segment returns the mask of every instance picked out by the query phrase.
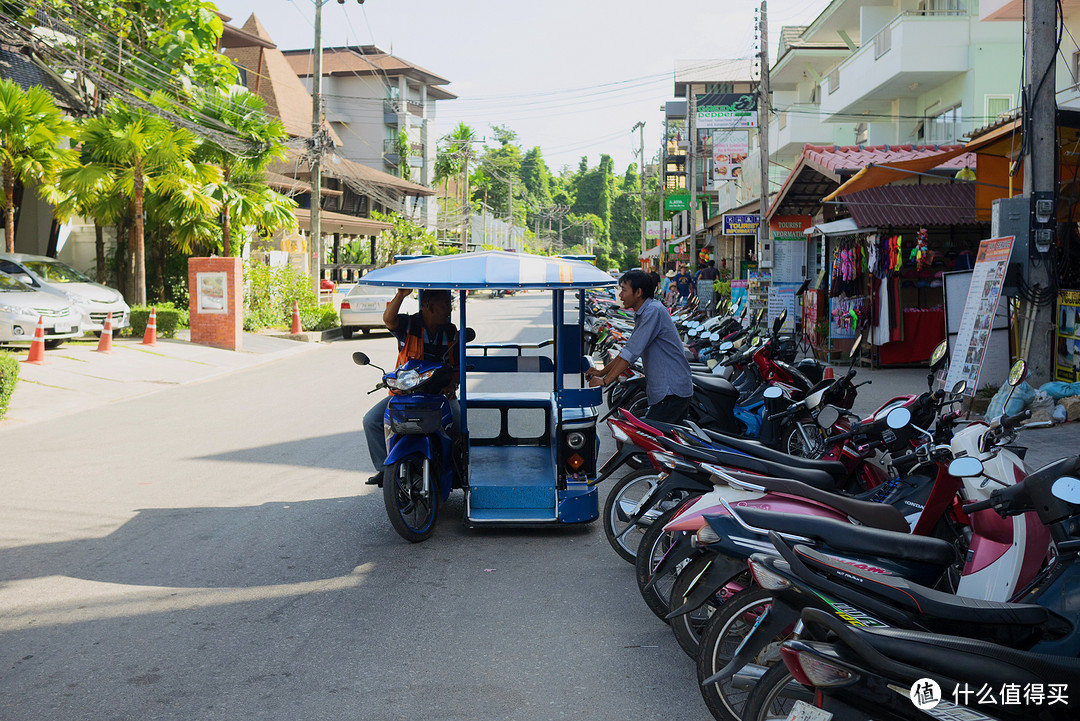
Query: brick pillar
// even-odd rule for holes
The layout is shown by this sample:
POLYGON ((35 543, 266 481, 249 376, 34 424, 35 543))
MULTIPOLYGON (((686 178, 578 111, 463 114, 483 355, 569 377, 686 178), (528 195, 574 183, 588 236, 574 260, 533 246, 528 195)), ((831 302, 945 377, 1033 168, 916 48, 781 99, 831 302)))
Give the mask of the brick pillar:
POLYGON ((243 288, 242 259, 237 257, 206 257, 189 259, 188 275, 189 279, 191 342, 237 351, 242 350, 243 314, 243 288))

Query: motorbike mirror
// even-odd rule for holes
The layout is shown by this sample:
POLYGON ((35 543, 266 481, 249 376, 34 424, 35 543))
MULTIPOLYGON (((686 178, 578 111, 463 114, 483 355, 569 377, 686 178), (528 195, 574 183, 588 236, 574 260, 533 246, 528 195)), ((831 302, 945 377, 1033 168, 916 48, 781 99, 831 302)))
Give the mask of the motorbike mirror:
POLYGON ((772 330, 774 335, 779 333, 779 332, 786 320, 787 316, 787 311, 785 308, 781 313, 774 321, 772 330))
POLYGON ((930 365, 931 370, 936 370, 945 360, 948 348, 947 341, 942 341, 934 350, 931 356, 930 365))
POLYGON ((696 337, 698 334, 698 328, 694 327, 696 328, 692 328, 687 331, 687 335, 690 337, 696 337))
POLYGON ((840 412, 836 407, 829 405, 825 405, 818 413, 816 420, 819 426, 825 429, 831 428, 836 424, 840 417, 840 412))
POLYGON ((739 315, 740 319, 744 319, 746 317, 748 309, 746 306, 743 306, 739 315))
POLYGON ((1027 375, 1027 368, 1026 361, 1020 358, 1010 369, 1008 379, 1009 385, 1015 388, 1023 382, 1027 375))
POLYGON ((886 424, 890 429, 897 430, 904 428, 911 423, 911 412, 906 408, 896 408, 889 412, 886 418, 886 424))
POLYGON ((763 391, 763 397, 767 399, 777 399, 783 397, 783 390, 774 385, 770 386, 763 391))
POLYGON ((968 385, 966 380, 960 380, 953 386, 951 390, 951 394, 955 396, 961 395, 966 392, 968 385))
POLYGON ((714 332, 709 336, 709 340, 714 342, 719 340, 721 336, 718 332, 714 332))
POLYGON ((352 355, 353 362, 358 365, 362 366, 370 364, 370 358, 364 353, 359 351, 355 351, 352 355))
POLYGON ((764 315, 765 309, 761 307, 758 311, 754 319, 754 325, 759 325, 764 315))
POLYGON ((1058 499, 1071 504, 1080 504, 1080 479, 1073 477, 1065 476, 1056 480, 1051 487, 1051 493, 1058 499))
POLYGON ((465 335, 466 344, 467 343, 474 341, 476 337, 476 331, 472 328, 466 328, 465 335))
POLYGON ((863 336, 861 332, 855 339, 851 348, 849 352, 849 359, 853 361, 857 358, 858 351, 863 341, 863 336))
POLYGON ((807 291, 811 282, 809 278, 806 278, 800 286, 795 293, 795 296, 800 296, 807 291))
POLYGON ((972 457, 962 457, 954 459, 949 465, 948 468, 949 475, 960 478, 981 476, 983 472, 983 464, 979 459, 972 457))
POLYGON ((734 343, 730 341, 724 341, 719 347, 719 351, 726 352, 732 350, 734 347, 734 343))

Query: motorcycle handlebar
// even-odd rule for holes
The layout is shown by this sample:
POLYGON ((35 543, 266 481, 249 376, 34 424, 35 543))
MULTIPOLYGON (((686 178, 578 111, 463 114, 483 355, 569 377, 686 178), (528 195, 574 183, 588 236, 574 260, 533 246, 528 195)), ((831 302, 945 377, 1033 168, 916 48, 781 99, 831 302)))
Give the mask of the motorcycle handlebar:
POLYGON ((961 507, 965 514, 969 514, 983 510, 993 508, 996 504, 997 499, 992 497, 992 498, 982 501, 970 504, 966 504, 961 507))
POLYGON ((1007 430, 1018 425, 1023 421, 1029 419, 1033 412, 1029 408, 1011 416, 1002 415, 999 422, 1002 428, 1007 430))

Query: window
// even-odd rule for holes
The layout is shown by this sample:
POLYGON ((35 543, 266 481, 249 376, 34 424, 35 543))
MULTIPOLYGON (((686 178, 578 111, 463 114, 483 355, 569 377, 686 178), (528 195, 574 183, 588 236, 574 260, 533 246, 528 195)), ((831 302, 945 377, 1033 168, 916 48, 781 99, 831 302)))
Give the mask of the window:
POLYGON ((1009 113, 1013 106, 1013 95, 984 95, 985 105, 985 122, 988 124, 993 123, 1009 113))
POLYGON ((868 143, 868 123, 858 123, 855 128, 855 141, 856 145, 864 145, 868 143))
POLYGON ((927 119, 924 128, 926 142, 938 144, 954 142, 961 137, 963 122, 961 112, 962 108, 959 103, 927 119))

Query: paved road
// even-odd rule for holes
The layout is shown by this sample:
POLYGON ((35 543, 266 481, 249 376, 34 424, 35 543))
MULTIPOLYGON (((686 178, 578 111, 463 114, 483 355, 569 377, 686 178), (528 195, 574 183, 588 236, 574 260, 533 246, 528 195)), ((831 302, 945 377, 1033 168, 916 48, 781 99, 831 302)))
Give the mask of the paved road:
MULTIPOLYGON (((384 334, 341 342, 245 371, 36 423, 0 428, 4 461, 0 489, 0 719, 28 719, 530 719, 709 718, 696 689, 692 664, 638 596, 631 567, 611 552, 598 525, 575 531, 466 531, 460 526, 461 494, 455 494, 432 541, 412 547, 393 534, 376 491, 361 484, 370 471, 359 429, 378 371, 352 365, 348 354, 361 348, 383 366, 393 361, 393 342, 384 334)), ((545 336, 546 296, 531 295, 470 303, 470 321, 482 340, 538 340, 545 336)))

